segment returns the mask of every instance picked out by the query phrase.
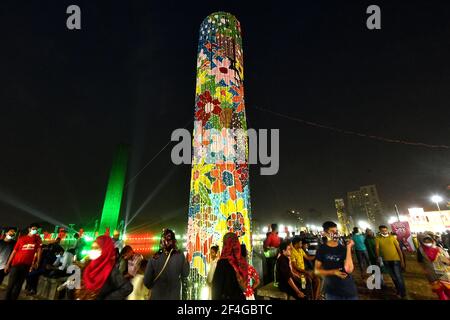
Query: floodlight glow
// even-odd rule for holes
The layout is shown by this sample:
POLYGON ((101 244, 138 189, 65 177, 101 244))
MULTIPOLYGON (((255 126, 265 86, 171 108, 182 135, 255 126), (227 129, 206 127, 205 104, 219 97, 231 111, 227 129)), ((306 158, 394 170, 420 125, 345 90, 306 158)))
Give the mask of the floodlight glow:
POLYGON ((433 195, 431 198, 432 201, 436 203, 439 203, 443 201, 443 198, 441 196, 437 195, 433 195))
POLYGON ((358 222, 358 226, 363 230, 365 230, 369 228, 370 230, 370 224, 367 222, 363 220, 361 220, 358 222))
POLYGON ((205 287, 202 287, 201 292, 201 300, 209 300, 209 288, 207 286, 203 286, 205 287))
POLYGON ((388 221, 389 224, 391 224, 398 221, 397 217, 393 216, 391 216, 388 221))

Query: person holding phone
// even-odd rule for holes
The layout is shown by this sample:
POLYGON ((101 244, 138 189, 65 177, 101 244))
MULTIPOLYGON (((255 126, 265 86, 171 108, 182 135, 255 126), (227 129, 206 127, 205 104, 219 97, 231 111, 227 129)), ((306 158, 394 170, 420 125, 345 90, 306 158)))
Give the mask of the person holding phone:
POLYGON ((324 278, 324 291, 326 300, 358 300, 358 295, 356 286, 352 276, 354 268, 352 257, 352 248, 354 244, 353 240, 349 240, 346 244, 341 243, 336 223, 328 221, 323 224, 324 236, 326 240, 317 250, 315 265, 315 273, 324 278))

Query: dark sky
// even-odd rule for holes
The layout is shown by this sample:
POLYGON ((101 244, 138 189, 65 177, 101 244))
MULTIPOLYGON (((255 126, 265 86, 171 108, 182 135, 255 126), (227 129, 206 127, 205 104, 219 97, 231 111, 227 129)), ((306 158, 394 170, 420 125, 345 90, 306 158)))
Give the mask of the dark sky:
MULTIPOLYGON (((232 12, 240 21, 243 31, 247 117, 249 128, 280 128, 280 172, 274 176, 260 176, 258 166, 252 166, 250 175, 253 217, 257 223, 289 222, 286 210, 293 208, 302 212, 307 222, 318 223, 335 216, 334 199, 367 184, 376 184, 382 201, 389 211, 396 202, 404 212, 412 205, 430 207, 429 196, 436 192, 444 195, 450 180, 450 150, 387 143, 309 126, 255 109, 262 108, 326 125, 383 137, 434 144, 450 144, 450 5, 444 1, 342 1, 279 1, 201 1, 42 1, 2 0, 0 6, 0 142, 0 225, 23 225, 40 219, 29 213, 43 213, 59 221, 88 226, 100 215, 108 176, 115 148, 121 141, 132 145, 128 179, 135 175, 170 139, 171 132, 193 120, 198 29, 203 18, 217 10, 232 12), (367 5, 375 3, 382 8, 382 30, 370 31, 365 26, 367 5), (82 9, 82 31, 69 31, 66 27, 66 7, 77 3, 82 9)), ((174 166, 170 159, 171 144, 127 188, 122 209, 132 214, 143 207, 131 227, 157 230, 166 225, 179 230, 185 227, 189 195, 190 165, 174 166)))

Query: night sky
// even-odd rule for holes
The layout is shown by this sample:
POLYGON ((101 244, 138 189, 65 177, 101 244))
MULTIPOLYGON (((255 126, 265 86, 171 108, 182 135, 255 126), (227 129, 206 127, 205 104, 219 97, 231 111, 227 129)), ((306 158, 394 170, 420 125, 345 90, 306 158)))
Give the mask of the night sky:
MULTIPOLYGON (((134 176, 169 142, 172 131, 185 125, 191 131, 194 112, 195 82, 198 29, 204 17, 215 11, 229 11, 240 20, 243 32, 245 87, 248 126, 252 128, 280 128, 280 170, 276 176, 261 176, 257 165, 251 166, 250 181, 253 219, 257 223, 290 222, 286 209, 299 210, 307 223, 320 223, 327 219, 336 219, 334 199, 367 184, 375 184, 385 208, 391 212, 395 202, 405 214, 410 206, 433 207, 428 198, 435 192, 447 197, 446 186, 450 184, 450 150, 383 142, 306 125, 259 110, 264 109, 342 129, 395 139, 439 145, 450 145, 450 4, 443 1, 330 1, 272 1, 262 2, 246 1, 179 1, 42 1, 2 0, 0 6, 0 142, 0 225, 23 225, 43 219, 31 214, 45 214, 58 221, 89 227, 100 215, 115 147, 120 143, 129 143, 132 147, 128 179, 134 176), (66 7, 71 4, 80 5, 82 13, 82 31, 69 31, 66 27, 66 7), (371 31, 366 28, 366 7, 377 3, 382 9, 382 30, 371 31)), ((186 226, 189 197, 190 165, 172 165, 170 157, 171 144, 127 186, 122 213, 141 211, 130 227, 134 230, 158 230, 164 226, 181 230, 186 226)))

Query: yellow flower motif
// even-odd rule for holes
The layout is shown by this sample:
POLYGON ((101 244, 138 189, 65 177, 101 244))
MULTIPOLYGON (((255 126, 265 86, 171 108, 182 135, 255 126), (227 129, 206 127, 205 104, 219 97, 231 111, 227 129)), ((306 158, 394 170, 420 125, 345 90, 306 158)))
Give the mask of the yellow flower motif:
POLYGON ((193 165, 192 172, 192 183, 196 194, 198 194, 200 190, 200 183, 204 184, 204 185, 209 191, 211 188, 211 183, 210 179, 205 175, 212 170, 214 166, 213 164, 205 164, 201 163, 203 164, 197 164, 193 165))
POLYGON ((197 75, 196 90, 196 94, 199 95, 202 91, 202 87, 208 80, 207 75, 208 77, 208 70, 205 70, 199 69, 197 75))
POLYGON ((221 103, 227 102, 226 103, 232 104, 233 94, 228 91, 226 87, 216 87, 214 98, 218 99, 221 103))
POLYGON ((236 201, 232 201, 230 198, 226 203, 221 203, 220 208, 221 213, 226 217, 228 217, 231 213, 240 212, 247 221, 248 219, 247 208, 245 208, 244 200, 242 199, 237 199, 236 201))
POLYGON ((193 266, 193 268, 197 269, 200 275, 202 276, 206 276, 206 267, 203 260, 200 256, 195 256, 197 257, 193 257, 193 262, 192 260, 193 266))

